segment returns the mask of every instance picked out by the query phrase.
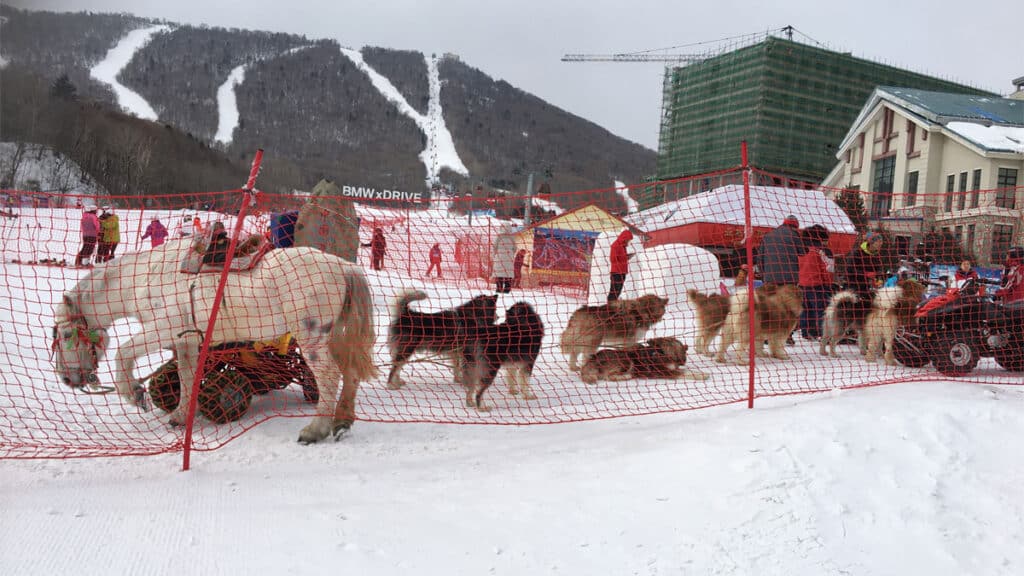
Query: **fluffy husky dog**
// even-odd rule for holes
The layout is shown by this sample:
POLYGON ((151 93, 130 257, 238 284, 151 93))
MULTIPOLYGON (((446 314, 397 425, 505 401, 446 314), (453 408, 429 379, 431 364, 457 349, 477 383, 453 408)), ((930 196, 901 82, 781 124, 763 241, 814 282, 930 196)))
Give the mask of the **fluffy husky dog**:
POLYGON ((864 323, 873 304, 873 298, 863 298, 853 291, 843 290, 833 295, 825 311, 822 327, 822 336, 819 343, 819 354, 837 356, 836 345, 844 338, 847 333, 852 331, 858 334, 858 341, 863 355, 866 350, 866 343, 862 334, 864 323))
MULTIPOLYGON (((771 356, 780 359, 788 359, 785 349, 786 340, 797 325, 802 308, 800 291, 796 286, 765 284, 754 292, 755 333, 753 338, 756 343, 755 349, 758 356, 764 356, 763 346, 764 340, 768 340, 771 356)), ((741 287, 730 299, 729 312, 722 329, 720 344, 714 360, 725 363, 727 352, 733 343, 737 344, 738 364, 748 363, 748 347, 751 343, 748 291, 741 287)))
POLYGON ((874 353, 878 353, 881 345, 885 343, 887 363, 892 360, 891 349, 896 327, 912 323, 914 312, 926 289, 925 285, 912 279, 903 279, 898 282, 896 287, 882 288, 869 299, 864 299, 850 291, 842 291, 833 296, 823 318, 823 335, 819 345, 819 354, 836 356, 836 345, 848 331, 857 331, 860 353, 866 355, 873 361, 874 355, 869 352, 872 339, 876 337, 874 353))
POLYGON ((507 310, 505 323, 479 327, 477 337, 464 350, 466 366, 464 373, 467 406, 483 411, 491 409, 483 404, 483 394, 491 386, 499 369, 504 368, 511 395, 522 392, 522 397, 528 400, 537 398, 530 390, 530 377, 540 351, 544 335, 544 327, 541 318, 527 302, 517 302, 507 310))
POLYGON ((729 311, 729 297, 721 294, 704 294, 692 289, 687 289, 687 297, 696 314, 697 333, 695 337, 694 345, 695 353, 710 356, 710 344, 718 334, 724 324, 729 311))
POLYGON ((612 343, 630 345, 635 344, 642 339, 651 326, 661 320, 665 313, 668 299, 649 294, 633 300, 616 300, 604 305, 581 307, 572 314, 560 342, 562 354, 568 356, 570 370, 579 372, 578 356, 583 355, 584 362, 594 354, 602 343, 612 343))
POLYGON ((926 288, 923 284, 912 280, 902 280, 894 287, 880 289, 874 300, 872 308, 865 321, 863 334, 866 341, 865 361, 874 362, 884 346, 884 360, 887 365, 895 365, 893 346, 897 328, 902 325, 907 325, 913 322, 913 314, 923 295, 926 288))
POLYGON ((442 354, 451 359, 456 383, 463 383, 461 366, 466 345, 474 340, 481 326, 493 325, 496 320, 497 295, 479 295, 453 309, 434 313, 426 313, 409 309, 410 302, 424 300, 428 297, 424 292, 408 290, 398 294, 392 306, 392 318, 388 341, 392 362, 387 385, 389 389, 399 389, 405 383, 400 379, 401 368, 416 351, 427 350, 442 354))
POLYGON ((674 338, 665 337, 649 339, 643 344, 639 344, 620 349, 608 349, 599 351, 583 364, 580 377, 585 383, 593 384, 600 380, 621 381, 635 378, 668 379, 688 378, 702 381, 707 378, 706 374, 683 369, 686 359, 687 345, 674 338))

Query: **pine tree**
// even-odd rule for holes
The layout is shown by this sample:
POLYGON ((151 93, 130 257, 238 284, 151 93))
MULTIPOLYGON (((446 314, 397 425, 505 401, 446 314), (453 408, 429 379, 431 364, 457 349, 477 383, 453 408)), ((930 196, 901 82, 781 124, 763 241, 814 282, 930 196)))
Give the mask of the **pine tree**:
POLYGON ((77 92, 77 88, 71 81, 66 72, 56 79, 52 84, 50 90, 51 97, 68 101, 77 101, 78 97, 77 92))
POLYGON ((863 199, 857 190, 842 190, 835 201, 838 206, 843 209, 859 233, 864 233, 868 227, 868 218, 863 199))

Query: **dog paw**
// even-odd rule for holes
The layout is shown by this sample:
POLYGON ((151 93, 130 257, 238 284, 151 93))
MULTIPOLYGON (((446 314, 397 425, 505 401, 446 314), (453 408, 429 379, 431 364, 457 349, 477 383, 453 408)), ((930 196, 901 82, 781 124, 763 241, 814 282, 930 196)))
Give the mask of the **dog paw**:
POLYGON ((536 400, 537 396, 533 393, 531 392, 527 392, 522 395, 522 399, 527 401, 532 400, 536 400))
POLYGON ((492 410, 491 406, 487 405, 485 405, 481 403, 481 404, 477 405, 476 408, 478 412, 488 413, 492 410))
POLYGON ((392 390, 398 390, 402 388, 405 384, 402 380, 396 380, 394 381, 389 381, 387 385, 387 389, 392 390))

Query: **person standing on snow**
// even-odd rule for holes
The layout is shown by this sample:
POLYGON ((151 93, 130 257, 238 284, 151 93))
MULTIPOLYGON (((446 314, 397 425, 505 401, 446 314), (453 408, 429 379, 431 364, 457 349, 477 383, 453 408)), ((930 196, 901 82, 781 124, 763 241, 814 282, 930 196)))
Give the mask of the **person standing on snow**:
POLYGON ((634 236, 628 228, 623 230, 612 244, 610 250, 610 288, 607 300, 609 303, 618 299, 621 294, 628 271, 628 260, 634 255, 627 253, 627 246, 634 236))
POLYGON ((525 249, 521 249, 517 251, 513 264, 513 276, 512 287, 516 289, 522 288, 522 269, 525 263, 525 258, 527 253, 525 249))
POLYGON ((157 217, 153 217, 151 222, 147 227, 141 239, 151 238, 152 248, 155 248, 163 244, 168 235, 168 232, 166 228, 157 217))
POLYGON ((99 218, 101 227, 100 236, 100 245, 102 249, 102 258, 98 253, 97 261, 107 262, 113 259, 120 239, 119 217, 115 214, 110 206, 107 205, 103 207, 103 215, 99 218))
POLYGON ((86 267, 91 266, 90 260, 96 247, 98 236, 100 232, 100 224, 96 213, 98 208, 93 204, 87 204, 83 213, 80 226, 82 238, 82 246, 76 257, 75 264, 76 267, 86 267))
POLYGON ((778 285, 790 285, 797 286, 799 282, 799 260, 806 252, 806 248, 800 234, 798 219, 793 215, 788 215, 780 226, 766 234, 761 241, 758 254, 757 263, 763 282, 778 285))
POLYGON ((442 258, 442 252, 439 243, 435 243, 429 251, 429 260, 430 264, 426 273, 427 277, 430 277, 431 272, 436 266, 437 272, 437 277, 442 278, 441 262, 442 258))
POLYGON ((1012 247, 1007 253, 1003 271, 1000 289, 997 290, 995 296, 1002 299, 1004 304, 1008 304, 1014 302, 1024 301, 1024 247, 1012 247))
POLYGON ((514 276, 514 263, 516 248, 511 226, 505 224, 501 229, 494 242, 492 257, 492 276, 495 282, 497 293, 510 293, 514 276))
POLYGON ((373 232, 373 236, 369 245, 371 249, 371 268, 378 271, 383 269, 383 263, 386 252, 387 242, 382 228, 376 227, 373 232))
POLYGON ((829 232, 825 227, 817 224, 805 230, 802 235, 808 251, 799 258, 799 284, 802 295, 802 310, 799 320, 801 335, 806 340, 819 340, 822 335, 822 320, 831 295, 834 269, 834 261, 828 248, 829 232))

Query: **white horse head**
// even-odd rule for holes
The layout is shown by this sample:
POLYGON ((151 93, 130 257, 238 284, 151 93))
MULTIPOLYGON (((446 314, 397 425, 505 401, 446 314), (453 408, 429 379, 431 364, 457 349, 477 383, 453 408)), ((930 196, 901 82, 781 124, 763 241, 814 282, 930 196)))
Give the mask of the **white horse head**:
POLYGON ((55 324, 52 330, 52 348, 57 375, 63 383, 73 388, 79 388, 87 384, 93 385, 98 383, 97 368, 108 341, 106 329, 102 327, 91 327, 87 317, 75 302, 72 296, 65 294, 55 313, 55 324))
POLYGON ((136 284, 147 285, 160 284, 152 278, 173 274, 188 245, 182 242, 168 242, 168 247, 124 256, 97 267, 84 276, 74 287, 65 293, 55 309, 51 348, 57 376, 65 384, 74 388, 98 384, 97 368, 108 344, 107 329, 117 320, 132 316, 145 322, 148 310, 139 309, 139 301, 134 292, 136 284), (133 281, 124 282, 127 277, 133 281))

